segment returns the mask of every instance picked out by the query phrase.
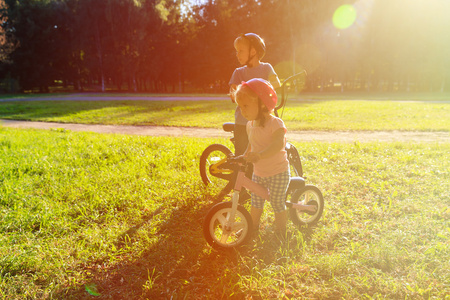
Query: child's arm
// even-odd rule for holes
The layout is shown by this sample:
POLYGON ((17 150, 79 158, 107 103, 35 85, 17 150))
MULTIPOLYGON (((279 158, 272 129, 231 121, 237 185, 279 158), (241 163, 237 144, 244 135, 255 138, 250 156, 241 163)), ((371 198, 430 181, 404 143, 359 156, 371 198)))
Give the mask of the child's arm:
POLYGON ((281 91, 281 85, 278 76, 275 74, 273 74, 269 76, 269 80, 272 85, 274 88, 277 94, 280 95, 281 91))
POLYGON ((275 89, 276 89, 281 86, 279 79, 277 75, 278 74, 271 74, 269 77, 269 81, 273 87, 275 89))
POLYGON ((235 103, 236 103, 235 98, 235 93, 237 86, 236 84, 232 84, 231 83, 230 88, 229 94, 232 102, 235 103))
MULTIPOLYGON (((272 156, 279 152, 284 147, 285 141, 285 129, 283 128, 279 128, 273 133, 272 138, 272 142, 269 147, 268 147, 264 150, 258 153, 258 152, 246 152, 247 157, 247 161, 254 163, 260 160, 261 159, 267 158, 272 156)), ((247 151, 251 150, 247 149, 247 151)))

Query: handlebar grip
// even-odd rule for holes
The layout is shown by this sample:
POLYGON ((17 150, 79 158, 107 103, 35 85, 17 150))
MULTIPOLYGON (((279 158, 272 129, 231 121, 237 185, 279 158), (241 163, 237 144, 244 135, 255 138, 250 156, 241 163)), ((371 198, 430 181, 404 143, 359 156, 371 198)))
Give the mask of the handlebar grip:
POLYGON ((227 159, 229 162, 234 163, 244 164, 246 163, 246 159, 242 156, 235 157, 235 156, 231 154, 232 155, 227 158, 227 159))

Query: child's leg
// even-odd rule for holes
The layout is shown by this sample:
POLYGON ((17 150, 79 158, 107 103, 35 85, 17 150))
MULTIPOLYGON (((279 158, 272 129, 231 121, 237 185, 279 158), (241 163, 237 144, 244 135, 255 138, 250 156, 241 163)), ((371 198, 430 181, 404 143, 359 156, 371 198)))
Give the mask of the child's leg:
POLYGON ((276 213, 275 214, 275 226, 277 231, 283 236, 285 236, 286 232, 287 220, 287 210, 284 210, 284 211, 276 213))
POLYGON ((276 231, 284 237, 286 233, 287 217, 287 212, 285 204, 286 198, 286 191, 290 180, 289 171, 287 171, 271 177, 270 188, 269 186, 271 200, 271 204, 274 210, 275 216, 275 223, 276 231))
MULTIPOLYGON (((263 212, 265 200, 254 193, 252 193, 251 198, 251 208, 250 212, 252 219, 253 224, 253 228, 255 231, 259 230, 260 220, 261 216, 263 212)), ((260 184, 264 185, 263 178, 259 177, 254 174, 253 175, 252 180, 260 184)))
MULTIPOLYGON (((270 194, 270 201, 275 213, 275 222, 276 230, 284 236, 286 231, 287 217, 287 212, 285 204, 286 196, 286 192, 290 179, 289 171, 287 171, 282 173, 269 177, 262 178, 253 174, 253 181, 268 187, 270 194)), ((252 193, 252 205, 251 214, 254 228, 258 229, 259 225, 260 218, 262 214, 264 205, 264 199, 261 198, 252 193)))
POLYGON ((235 155, 238 156, 244 154, 244 153, 247 148, 248 142, 248 138, 246 129, 246 125, 243 125, 235 124, 234 134, 235 142, 235 155))
POLYGON ((253 230, 255 231, 259 230, 260 219, 263 212, 263 209, 261 208, 257 208, 253 206, 251 208, 251 214, 253 225, 253 230))

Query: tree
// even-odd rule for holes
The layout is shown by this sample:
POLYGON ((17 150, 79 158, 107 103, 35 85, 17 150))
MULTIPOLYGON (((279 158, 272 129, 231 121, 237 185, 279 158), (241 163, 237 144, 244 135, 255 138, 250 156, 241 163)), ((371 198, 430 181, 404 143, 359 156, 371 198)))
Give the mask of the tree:
POLYGON ((308 73, 306 87, 311 91, 327 91, 340 84, 340 90, 444 91, 447 86, 450 60, 446 50, 450 45, 448 12, 450 8, 448 1, 435 0, 410 2, 406 0, 353 1, 335 0, 217 0, 199 1, 190 6, 183 0, 5 0, 6 6, 0 9, 2 24, 0 34, 7 40, 1 45, 2 73, 18 80, 24 90, 39 88, 43 91, 56 80, 74 84, 79 89, 85 84, 96 84, 105 92, 107 85, 114 85, 120 90, 126 82, 130 91, 148 90, 153 91, 184 91, 186 83, 191 90, 226 91, 229 78, 238 64, 234 55, 233 41, 240 33, 255 32, 265 39, 267 50, 264 61, 271 62, 282 80, 304 68, 308 73), (342 4, 352 5, 356 17, 345 28, 332 22, 342 4))
POLYGON ((14 65, 10 68, 11 75, 18 79, 22 89, 31 89, 37 86, 42 91, 46 91, 56 77, 58 62, 67 61, 67 52, 65 40, 64 26, 58 27, 57 21, 60 17, 64 18, 66 11, 64 5, 56 5, 52 2, 47 3, 36 1, 24 0, 19 3, 10 0, 6 0, 8 20, 7 30, 13 32, 15 36, 9 36, 7 42, 14 44, 14 51, 8 56, 14 65))

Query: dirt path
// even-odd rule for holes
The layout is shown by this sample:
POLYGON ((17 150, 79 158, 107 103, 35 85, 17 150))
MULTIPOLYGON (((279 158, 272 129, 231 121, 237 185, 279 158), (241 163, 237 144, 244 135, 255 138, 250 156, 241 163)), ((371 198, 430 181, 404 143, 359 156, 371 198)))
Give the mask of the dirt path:
MULTIPOLYGON (((10 120, 0 119, 0 126, 15 128, 53 129, 60 128, 75 131, 83 131, 101 133, 112 133, 138 135, 153 136, 176 136, 199 137, 222 137, 227 138, 231 135, 219 129, 203 128, 181 127, 147 126, 99 125, 78 124, 62 123, 38 122, 10 120)), ((450 132, 430 132, 376 131, 372 132, 366 131, 343 131, 335 132, 313 131, 290 131, 287 135, 289 140, 298 142, 305 141, 338 142, 369 142, 373 141, 388 142, 400 141, 401 142, 433 142, 446 143, 450 142, 450 132)))

